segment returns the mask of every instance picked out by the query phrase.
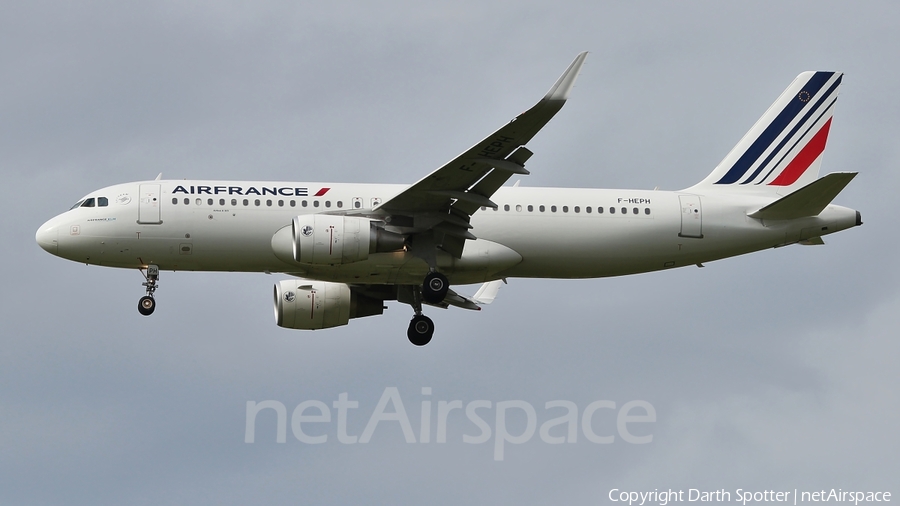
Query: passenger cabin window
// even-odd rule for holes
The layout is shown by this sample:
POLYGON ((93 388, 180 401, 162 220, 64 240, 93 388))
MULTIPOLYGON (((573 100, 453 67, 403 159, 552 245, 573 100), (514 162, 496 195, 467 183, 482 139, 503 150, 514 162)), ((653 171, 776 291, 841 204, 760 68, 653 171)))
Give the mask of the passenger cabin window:
POLYGON ((189 205, 190 201, 189 198, 184 198, 183 201, 184 205, 189 205))
POLYGON ((557 207, 554 205, 550 207, 551 211, 552 212, 556 213, 555 212, 557 211, 557 207))
POLYGON ((538 209, 539 209, 540 212, 545 212, 545 207, 544 205, 540 205, 538 209))
POLYGON ((179 204, 178 203, 178 199, 177 198, 173 198, 172 200, 172 204, 175 205, 179 204))

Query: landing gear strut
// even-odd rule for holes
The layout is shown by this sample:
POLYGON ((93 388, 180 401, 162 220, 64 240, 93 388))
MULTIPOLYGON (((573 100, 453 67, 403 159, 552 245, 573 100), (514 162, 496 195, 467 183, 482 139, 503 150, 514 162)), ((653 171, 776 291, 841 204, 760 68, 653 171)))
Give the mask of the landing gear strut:
POLYGON ((434 325, 433 321, 422 313, 422 290, 418 287, 413 288, 413 307, 415 314, 410 322, 407 335, 411 343, 417 346, 423 346, 429 343, 432 338, 434 331, 434 325))
MULTIPOLYGON (((158 288, 157 284, 159 277, 159 268, 155 265, 149 265, 144 276, 146 280, 142 285, 142 286, 146 287, 146 295, 139 300, 138 307, 139 313, 145 316, 149 316, 154 312, 156 305, 154 297, 154 291, 158 288)), ((142 269, 142 274, 144 274, 142 269)))

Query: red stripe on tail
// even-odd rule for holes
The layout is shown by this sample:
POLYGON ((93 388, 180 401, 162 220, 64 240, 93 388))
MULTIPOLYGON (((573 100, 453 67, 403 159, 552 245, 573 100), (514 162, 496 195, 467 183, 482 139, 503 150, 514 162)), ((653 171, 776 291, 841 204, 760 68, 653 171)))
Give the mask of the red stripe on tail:
POLYGON ((802 150, 797 155, 770 185, 779 186, 789 186, 796 182, 800 177, 822 153, 825 147, 829 130, 830 128, 831 120, 830 118, 802 150))

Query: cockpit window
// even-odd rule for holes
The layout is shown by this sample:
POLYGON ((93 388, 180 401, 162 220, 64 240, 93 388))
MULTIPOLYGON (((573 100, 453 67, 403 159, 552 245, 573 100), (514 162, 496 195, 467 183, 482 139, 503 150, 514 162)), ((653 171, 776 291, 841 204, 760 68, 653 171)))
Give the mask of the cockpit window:
POLYGON ((70 210, 80 207, 84 201, 85 200, 80 200, 71 207, 70 210))
POLYGON ((87 198, 81 205, 81 207, 95 207, 95 198, 87 198))
POLYGON ((98 200, 98 207, 104 207, 108 206, 108 199, 105 197, 98 197, 97 202, 98 200))

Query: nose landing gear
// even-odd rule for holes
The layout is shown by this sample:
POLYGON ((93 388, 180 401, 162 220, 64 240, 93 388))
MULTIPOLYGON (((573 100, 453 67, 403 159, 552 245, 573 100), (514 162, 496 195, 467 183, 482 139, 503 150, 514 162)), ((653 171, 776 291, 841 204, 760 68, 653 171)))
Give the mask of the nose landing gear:
POLYGON ((159 268, 155 265, 149 265, 146 270, 146 275, 142 269, 141 272, 147 280, 141 285, 146 287, 146 295, 139 300, 138 306, 138 310, 141 315, 148 316, 154 312, 156 305, 154 297, 154 291, 158 288, 157 284, 159 277, 159 268))

